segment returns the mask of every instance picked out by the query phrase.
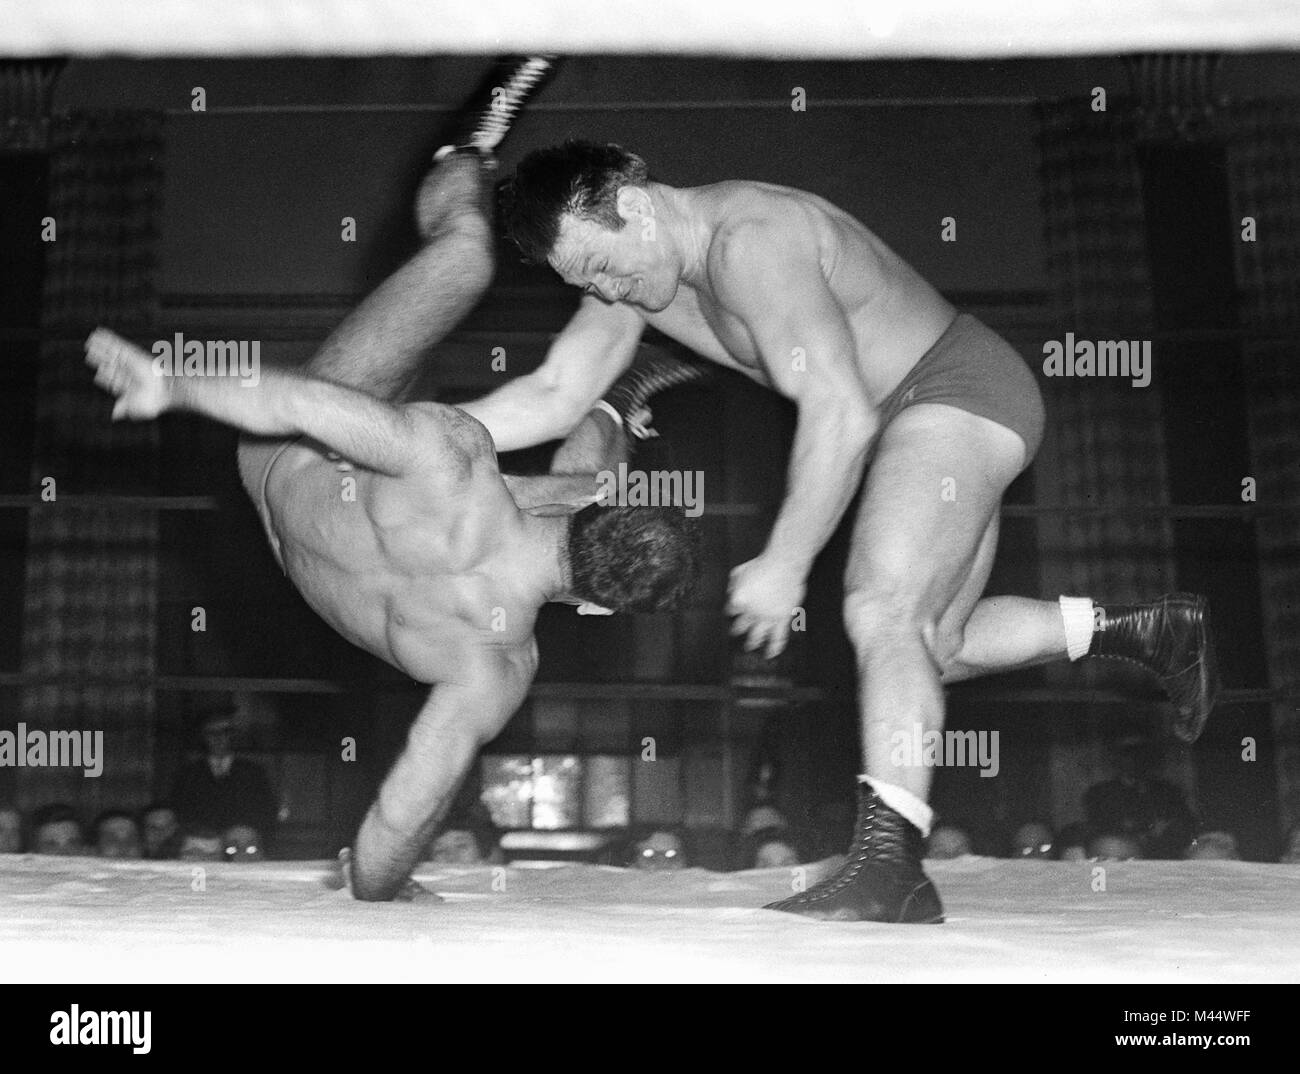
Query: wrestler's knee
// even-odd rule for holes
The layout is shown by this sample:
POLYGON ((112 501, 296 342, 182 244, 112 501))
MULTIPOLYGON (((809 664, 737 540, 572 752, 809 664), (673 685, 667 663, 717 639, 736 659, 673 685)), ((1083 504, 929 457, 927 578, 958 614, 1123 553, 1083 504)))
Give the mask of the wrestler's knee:
POLYGON ((468 256, 474 256, 490 264, 493 258, 494 242, 491 223, 485 203, 485 195, 477 176, 471 182, 462 175, 461 189, 448 184, 440 169, 435 169, 422 183, 415 197, 415 220, 418 232, 425 243, 436 241, 456 247, 448 252, 468 256))
POLYGON ((962 629, 943 623, 939 616, 927 609, 921 596, 902 585, 884 585, 877 583, 848 589, 844 605, 844 620, 847 633, 859 658, 886 647, 910 646, 919 642, 939 671, 943 670, 960 652, 963 642, 962 629))
POLYGON ((951 624, 940 620, 923 635, 926 646, 935 665, 942 677, 955 669, 957 659, 964 646, 964 624, 951 624))
POLYGON ((919 636, 924 624, 918 601, 903 586, 877 580, 871 583, 854 586, 847 589, 844 604, 844 624, 850 640, 859 652, 884 644, 896 643, 899 638, 919 636))
POLYGON ((438 242, 438 256, 452 261, 457 265, 458 279, 465 289, 474 291, 487 290, 495 271, 495 249, 490 222, 478 211, 469 211, 440 219, 435 225, 431 234, 423 232, 426 240, 438 242))

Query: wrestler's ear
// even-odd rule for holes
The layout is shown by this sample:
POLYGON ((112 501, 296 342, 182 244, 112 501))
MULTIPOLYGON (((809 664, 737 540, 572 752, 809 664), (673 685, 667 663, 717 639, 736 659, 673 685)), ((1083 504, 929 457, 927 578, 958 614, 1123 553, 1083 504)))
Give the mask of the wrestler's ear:
POLYGON ((654 215, 653 205, 648 190, 643 187, 628 185, 619 188, 617 196, 617 209, 621 218, 627 222, 648 218, 654 215))

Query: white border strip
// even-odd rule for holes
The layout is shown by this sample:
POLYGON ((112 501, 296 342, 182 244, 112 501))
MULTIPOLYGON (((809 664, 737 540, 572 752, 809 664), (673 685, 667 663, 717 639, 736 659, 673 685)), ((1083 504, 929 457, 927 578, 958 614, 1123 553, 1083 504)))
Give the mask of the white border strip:
POLYGON ((350 55, 529 52, 706 54, 798 58, 1006 57, 1170 50, 1278 50, 1300 47, 1300 4, 1293 0, 797 0, 333 0, 0 0, 0 55, 11 57, 47 55, 350 55))

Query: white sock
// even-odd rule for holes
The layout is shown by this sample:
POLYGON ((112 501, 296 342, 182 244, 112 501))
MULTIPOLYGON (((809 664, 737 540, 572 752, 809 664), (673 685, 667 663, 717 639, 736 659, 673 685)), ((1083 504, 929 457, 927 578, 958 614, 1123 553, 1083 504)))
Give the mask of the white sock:
POLYGON ((1078 660, 1086 654, 1091 644, 1094 628, 1094 606, 1091 598, 1060 596, 1059 604, 1064 623, 1068 658, 1072 661, 1078 660))
POLYGON ((929 837, 933 818, 933 811, 926 803, 906 789, 896 785, 871 778, 866 775, 859 775, 858 781, 867 783, 886 806, 898 813, 920 830, 922 837, 929 837))

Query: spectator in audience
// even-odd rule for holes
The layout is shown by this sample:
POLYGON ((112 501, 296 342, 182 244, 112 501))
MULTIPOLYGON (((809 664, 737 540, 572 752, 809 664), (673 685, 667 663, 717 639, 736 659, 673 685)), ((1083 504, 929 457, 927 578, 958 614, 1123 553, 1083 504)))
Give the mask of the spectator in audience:
POLYGON ((1143 840, 1144 857, 1159 860, 1180 860, 1184 858, 1196 830, 1195 816, 1182 789, 1167 781, 1149 778, 1144 785, 1147 807, 1147 825, 1143 840))
POLYGON ((249 825, 237 824, 229 827, 222 835, 223 853, 225 861, 236 863, 245 863, 265 860, 259 833, 249 825))
POLYGON ((650 829, 643 837, 633 840, 629 862, 629 867, 651 871, 667 871, 685 869, 688 864, 684 841, 680 834, 670 828, 650 829))
POLYGON ((743 870, 765 868, 792 867, 813 860, 810 834, 782 825, 765 828, 750 832, 741 839, 736 851, 734 868, 743 870))
POLYGON ((1091 861, 1124 861, 1141 859, 1141 844, 1136 835, 1121 831, 1103 831, 1091 836, 1088 845, 1088 856, 1091 861))
POLYGON ((938 860, 952 859, 972 854, 972 846, 969 834, 962 827, 949 823, 943 823, 933 829, 928 840, 926 858, 938 860))
POLYGON ((747 837, 761 830, 782 829, 788 829, 790 825, 784 814, 771 805, 759 805, 749 810, 741 824, 740 833, 741 837, 747 837))
POLYGON ((446 821, 432 843, 428 860, 435 863, 468 865, 481 864, 499 864, 505 860, 500 847, 500 832, 493 821, 490 812, 482 802, 475 801, 446 821))
POLYGON ((1278 861, 1287 864, 1300 864, 1300 821, 1291 826, 1284 840, 1282 851, 1278 861))
POLYGON ((1055 838, 1049 825, 1034 821, 1022 825, 1016 830, 1012 838, 1011 856, 1015 858, 1028 859, 1050 859, 1054 857, 1055 838))
POLYGON ((14 854, 21 853, 24 847, 23 828, 23 819, 21 813, 16 807, 6 805, 0 807, 0 854, 14 854))
POLYGON ((224 860, 224 845, 221 833, 205 828, 200 828, 184 832, 182 837, 179 858, 185 861, 197 861, 216 862, 224 860))
POLYGON ((1064 827, 1056 837, 1056 852, 1057 860, 1066 861, 1085 861, 1089 858, 1088 847, 1089 837, 1086 825, 1079 823, 1074 823, 1064 827))
POLYGON ((467 865, 483 864, 486 860, 474 834, 468 827, 453 824, 440 831, 433 841, 427 858, 430 862, 442 864, 467 865))
POLYGON ((85 838, 81 824, 72 808, 60 803, 47 806, 37 811, 33 819, 34 851, 39 854, 61 856, 78 856, 86 853, 85 838))
POLYGON ((119 810, 106 810, 97 817, 93 825, 96 852, 100 857, 118 859, 139 859, 142 855, 142 849, 140 831, 134 818, 129 813, 119 810))
POLYGON ((255 762, 236 756, 232 747, 234 724, 232 712, 226 711, 207 718, 201 727, 206 757, 185 767, 178 775, 171 798, 185 831, 201 828, 218 835, 234 825, 243 824, 254 828, 266 839, 272 839, 277 810, 276 800, 262 767, 255 762))
POLYGON ((1213 829, 1199 832, 1191 843, 1187 856, 1188 860, 1241 860, 1237 840, 1231 832, 1220 829, 1213 829))
POLYGON ((1183 857, 1194 830, 1194 818, 1183 789, 1159 776, 1161 760, 1158 747, 1143 740, 1126 740, 1114 748, 1113 757, 1117 776, 1089 788, 1084 797, 1084 806, 1089 825, 1095 831, 1130 835, 1139 841, 1142 857, 1170 860, 1183 857))
POLYGON ((181 828, 176 811, 166 802, 153 802, 141 812, 141 822, 143 833, 143 855, 146 859, 159 860, 172 860, 179 857, 182 838, 181 828))

